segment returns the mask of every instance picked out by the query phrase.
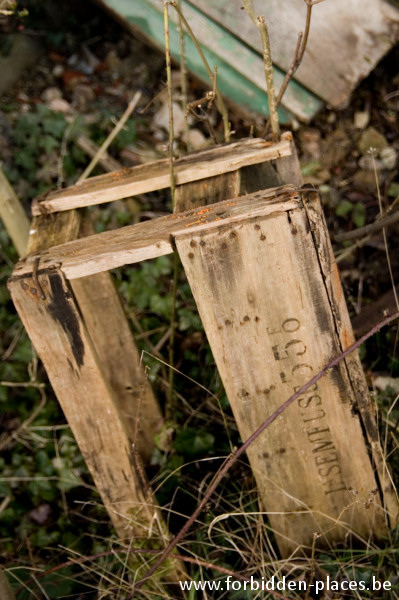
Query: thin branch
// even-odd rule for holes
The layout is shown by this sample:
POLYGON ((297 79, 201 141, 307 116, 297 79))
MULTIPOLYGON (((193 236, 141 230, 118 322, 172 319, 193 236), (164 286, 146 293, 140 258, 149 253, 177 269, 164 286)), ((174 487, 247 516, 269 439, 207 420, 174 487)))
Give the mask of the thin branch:
POLYGON ((183 112, 185 116, 185 124, 184 128, 185 136, 185 141, 187 149, 190 153, 191 147, 189 136, 189 126, 187 116, 188 92, 187 71, 185 57, 185 41, 183 23, 181 17, 181 0, 177 0, 177 5, 179 9, 178 22, 180 46, 180 64, 181 96, 181 103, 183 112))
POLYGON ((270 42, 265 16, 256 16, 252 4, 252 0, 243 0, 243 4, 253 22, 258 28, 260 32, 262 44, 263 53, 264 69, 267 89, 270 119, 272 133, 275 141, 278 140, 280 133, 280 129, 277 110, 276 95, 274 84, 274 74, 270 46, 270 42))
POLYGON ((164 0, 164 25, 165 47, 166 70, 167 74, 168 107, 169 111, 169 159, 170 181, 170 185, 172 205, 172 212, 174 208, 175 185, 174 170, 173 148, 174 140, 174 132, 173 109, 172 81, 170 47, 168 8, 168 1, 164 0))
MULTIPOLYGON (((296 48, 294 54, 293 60, 286 74, 278 94, 276 101, 277 108, 279 107, 289 84, 294 75, 301 63, 307 46, 310 31, 312 8, 315 4, 321 3, 326 0, 304 0, 307 6, 304 32, 299 32, 296 48)), ((265 134, 269 130, 271 123, 270 118, 265 128, 265 134)))
POLYGON ((47 399, 44 388, 45 388, 45 383, 37 383, 33 381, 18 383, 17 382, 1 381, 0 386, 9 387, 23 387, 27 388, 32 387, 38 389, 41 395, 41 400, 38 405, 25 421, 2 440, 0 440, 0 451, 5 450, 12 441, 16 439, 21 432, 29 427, 29 426, 42 411, 47 401, 47 399))
POLYGON ((248 439, 234 452, 228 457, 217 471, 213 480, 197 507, 180 531, 170 542, 158 559, 141 580, 134 585, 132 593, 126 600, 131 600, 136 592, 153 574, 179 543, 194 523, 199 515, 205 507, 221 481, 232 466, 238 459, 259 436, 297 399, 313 385, 318 381, 331 369, 336 366, 345 358, 350 354, 359 348, 359 346, 385 326, 399 318, 399 311, 381 321, 335 358, 331 361, 312 378, 302 386, 264 421, 248 439))
POLYGON ((399 210, 393 213, 379 219, 374 222, 362 227, 356 229, 352 231, 340 233, 334 236, 334 241, 339 243, 345 241, 357 239, 369 234, 374 233, 397 222, 399 219, 399 210))
MULTIPOLYGON (((385 227, 383 227, 382 231, 387 261, 388 268, 390 276, 392 288, 394 296, 397 309, 399 310, 399 302, 398 297, 396 291, 396 287, 392 267, 388 246, 387 236, 385 227)), ((383 212, 382 201, 378 176, 375 159, 375 155, 374 151, 370 153, 372 157, 374 174, 376 186, 378 202, 380 211, 380 215, 382 218, 383 212)))
MULTIPOLYGON (((184 15, 174 0, 169 3, 174 7, 178 14, 197 50, 201 58, 213 87, 215 86, 215 81, 214 76, 201 47, 184 15)), ((229 143, 231 133, 227 110, 222 95, 216 86, 217 107, 222 117, 224 128, 224 133, 225 141, 229 143)))
POLYGON ((127 108, 121 118, 116 125, 112 131, 100 147, 98 151, 84 171, 79 178, 78 181, 79 183, 88 177, 99 161, 105 154, 109 146, 124 126, 126 122, 136 107, 142 95, 140 91, 137 91, 132 99, 129 103, 127 108))
MULTIPOLYGON (((173 148, 174 138, 173 115, 172 81, 171 70, 171 62, 169 36, 168 0, 164 0, 164 24, 166 65, 169 115, 169 157, 170 185, 172 204, 172 211, 174 211, 175 205, 175 188, 174 167, 173 148)), ((168 389, 168 398, 165 409, 165 414, 167 421, 173 416, 174 380, 174 369, 172 367, 174 363, 174 355, 176 320, 176 300, 177 292, 178 270, 179 263, 175 252, 173 262, 173 274, 172 287, 170 295, 170 332, 168 357, 169 365, 168 380, 169 384, 168 389)))

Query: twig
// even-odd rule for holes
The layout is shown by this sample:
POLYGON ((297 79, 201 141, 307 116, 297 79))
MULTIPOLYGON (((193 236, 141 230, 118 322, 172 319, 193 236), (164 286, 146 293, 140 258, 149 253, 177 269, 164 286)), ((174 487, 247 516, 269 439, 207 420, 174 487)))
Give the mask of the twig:
MULTIPOLYGON (((276 104, 279 108, 283 97, 290 82, 301 63, 307 46, 310 29, 311 21, 312 7, 316 4, 323 2, 325 0, 304 0, 307 6, 304 32, 299 33, 293 60, 286 74, 276 99, 276 104)), ((271 124, 271 120, 270 118, 265 128, 265 134, 268 131, 271 124)))
MULTIPOLYGON (((382 230, 383 236, 385 249, 387 261, 391 282, 393 292, 397 309, 399 310, 399 302, 398 297, 396 291, 396 287, 394 279, 390 257, 388 247, 388 243, 387 239, 386 230, 384 226, 382 230)), ((371 153, 376 186, 378 201, 380 212, 380 216, 383 216, 383 211, 382 202, 377 170, 375 160, 375 154, 373 150, 371 153)))
MULTIPOLYGON (((171 1, 170 3, 178 13, 202 60, 213 87, 215 86, 215 82, 214 75, 211 70, 202 49, 191 28, 175 1, 171 1)), ((222 117, 224 127, 224 133, 225 141, 229 143, 231 133, 227 110, 222 95, 216 86, 217 107, 222 117)))
POLYGON ((268 31, 265 16, 256 16, 252 4, 252 0, 243 0, 243 4, 253 22, 258 28, 260 32, 262 44, 263 54, 264 68, 268 97, 269 112, 272 134, 275 142, 278 140, 280 133, 280 129, 278 117, 274 79, 273 66, 271 56, 270 44, 268 31))
POLYGON ((232 466, 237 460, 259 436, 264 431, 298 398, 325 375, 327 371, 338 365, 341 361, 354 351, 359 348, 359 346, 385 326, 399 318, 399 311, 381 321, 335 358, 331 361, 312 378, 302 386, 264 421, 238 449, 229 456, 217 471, 213 480, 197 507, 185 524, 174 538, 170 542, 158 559, 141 580, 134 585, 132 593, 126 600, 131 600, 138 589, 140 589, 147 579, 151 577, 158 568, 174 549, 195 522, 197 518, 209 501, 209 500, 221 481, 232 466))
POLYGON ((0 385, 6 387, 33 387, 39 390, 41 395, 41 401, 35 409, 25 421, 18 427, 13 431, 4 439, 0 441, 0 452, 5 448, 25 429, 33 422, 40 413, 44 407, 47 400, 46 395, 44 390, 45 384, 43 383, 35 383, 34 381, 28 382, 19 383, 15 382, 1 381, 0 385))
POLYGON ((399 211, 397 211, 392 214, 381 218, 373 223, 367 225, 356 229, 352 231, 340 233, 335 235, 334 238, 335 242, 342 242, 357 239, 369 234, 374 233, 397 222, 399 219, 399 211))
POLYGON ((173 109, 172 83, 171 66, 170 46, 169 41, 169 29, 168 6, 168 1, 164 0, 164 24, 165 46, 165 57, 166 61, 167 83, 168 99, 169 119, 169 159, 170 181, 170 185, 172 205, 172 212, 174 208, 175 185, 174 170, 173 148, 174 140, 174 132, 173 109))
POLYGON ((96 154, 91 161, 79 178, 76 182, 80 182, 88 177, 99 161, 104 155, 112 142, 124 126, 126 122, 136 107, 141 98, 141 92, 137 91, 128 105, 124 113, 114 128, 100 147, 96 154))
MULTIPOLYGON (((76 145, 82 150, 91 158, 95 157, 99 150, 99 146, 89 138, 84 135, 80 134, 76 140, 76 145)), ((101 156, 98 160, 98 163, 102 166, 104 170, 110 172, 123 169, 123 165, 117 160, 111 156, 107 152, 103 152, 101 156)))
MULTIPOLYGON (((170 297, 170 331, 168 357, 169 366, 168 379, 169 384, 168 389, 168 400, 165 407, 165 416, 168 421, 172 417, 173 413, 174 379, 174 356, 176 309, 177 283, 178 279, 178 269, 179 263, 176 252, 173 259, 173 274, 172 287, 170 297)), ((174 211, 175 205, 175 186, 174 173, 173 150, 174 137, 173 118, 173 105, 172 88, 171 63, 169 37, 168 0, 164 0, 164 13, 165 47, 168 97, 169 115, 169 154, 170 176, 170 184, 172 204, 172 211, 174 211)))
POLYGON ((188 91, 187 78, 187 71, 185 59, 185 43, 184 30, 182 21, 181 16, 181 0, 177 0, 177 5, 180 12, 178 16, 178 22, 180 46, 180 67, 181 89, 181 103, 183 112, 186 116, 184 129, 185 133, 185 141, 187 149, 190 153, 191 147, 189 136, 189 126, 187 116, 188 91))

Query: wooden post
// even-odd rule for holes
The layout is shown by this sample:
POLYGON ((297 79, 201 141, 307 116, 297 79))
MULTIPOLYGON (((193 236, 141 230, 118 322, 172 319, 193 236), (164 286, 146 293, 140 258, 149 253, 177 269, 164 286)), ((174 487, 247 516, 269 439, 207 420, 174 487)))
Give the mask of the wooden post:
MULTIPOLYGON (((350 329, 346 308, 341 301, 332 307, 326 285, 327 277, 335 274, 334 263, 325 261, 329 274, 320 268, 321 253, 330 246, 323 225, 314 219, 310 222, 306 210, 300 206, 286 211, 281 204, 271 216, 244 219, 239 223, 206 231, 176 233, 175 240, 243 440, 247 438, 281 403, 350 343, 351 336, 345 337, 339 319, 350 329)), ((388 478, 379 467, 376 481, 363 437, 356 394, 359 378, 363 382, 362 392, 366 389, 361 370, 349 372, 358 359, 352 357, 329 373, 282 415, 247 451, 259 490, 261 502, 268 516, 283 556, 288 556, 300 546, 311 547, 314 533, 320 534, 319 545, 342 541, 349 533, 367 540, 371 534, 382 535, 386 533, 385 510, 389 510, 392 521, 397 518, 397 504, 389 490, 384 510, 377 489, 388 478)), ((343 298, 338 281, 334 279, 335 297, 343 298)), ((309 199, 305 192, 302 197, 305 206, 309 199)), ((365 406, 364 419, 371 416, 365 406)))

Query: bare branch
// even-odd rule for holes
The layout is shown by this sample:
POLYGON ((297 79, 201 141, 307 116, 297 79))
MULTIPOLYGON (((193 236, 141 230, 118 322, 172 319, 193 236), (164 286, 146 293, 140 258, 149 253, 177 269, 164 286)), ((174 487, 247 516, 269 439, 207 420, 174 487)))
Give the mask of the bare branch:
POLYGON ((276 96, 274 84, 274 76, 272 60, 271 56, 270 43, 266 20, 264 16, 256 16, 252 4, 252 0, 243 0, 243 4, 253 22, 258 28, 260 32, 262 44, 265 76, 267 89, 270 119, 271 127, 274 140, 277 141, 280 134, 280 130, 277 110, 278 106, 276 102, 276 96))
POLYGON ((217 106, 223 120, 225 141, 230 142, 230 123, 229 123, 227 110, 222 96, 215 84, 215 79, 203 51, 190 26, 179 7, 175 1, 170 1, 171 6, 175 8, 198 52, 204 65, 213 87, 215 87, 217 102, 217 106))

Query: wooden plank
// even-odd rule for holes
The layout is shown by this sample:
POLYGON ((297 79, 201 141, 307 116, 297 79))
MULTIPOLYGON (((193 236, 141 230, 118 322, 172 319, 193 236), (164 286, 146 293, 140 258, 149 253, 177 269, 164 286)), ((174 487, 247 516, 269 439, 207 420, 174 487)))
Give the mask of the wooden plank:
MULTIPOLYGON (((299 203, 294 209, 254 218, 249 215, 227 227, 175 234, 175 240, 243 440, 247 438, 276 408, 342 349, 339 338, 335 335, 336 317, 332 312, 319 262, 317 245, 305 211, 299 203)), ((370 535, 384 535, 386 531, 385 512, 375 491, 378 487, 366 448, 358 415, 354 412, 355 390, 347 375, 348 366, 344 366, 331 371, 283 414, 249 449, 248 454, 262 500, 282 554, 286 557, 300 545, 311 547, 314 532, 320 533, 319 545, 341 541, 350 533, 368 540, 370 535)))
MULTIPOLYGON (((218 67, 218 86, 229 102, 234 104, 236 110, 256 112, 264 116, 268 115, 267 95, 265 89, 263 58, 248 45, 246 40, 241 40, 227 32, 222 23, 221 25, 204 16, 196 7, 183 0, 182 5, 184 14, 190 23, 207 59, 209 65, 218 67)), ((139 2, 127 2, 123 0, 95 0, 122 22, 129 25, 135 34, 143 37, 158 49, 164 53, 164 29, 162 5, 158 0, 143 0, 139 2)), ((293 81, 290 85, 279 113, 281 122, 289 122, 293 115, 308 122, 322 107, 322 103, 306 89, 293 81)), ((188 69, 205 84, 206 89, 211 88, 208 75, 196 48, 189 36, 185 34, 185 56, 188 69)), ((179 33, 177 27, 177 13, 170 9, 169 14, 170 48, 172 57, 178 62, 180 53, 179 33)), ((275 78, 279 87, 285 74, 276 67, 275 78)))
MULTIPOLYGON (((244 38, 242 43, 238 37, 227 33, 224 23, 220 26, 200 11, 194 2, 190 3, 182 0, 182 8, 184 15, 205 53, 213 53, 217 61, 208 63, 218 65, 218 81, 220 78, 223 87, 225 77, 233 70, 233 77, 241 76, 254 85, 257 93, 261 91, 265 103, 267 97, 263 57, 253 51, 244 38)), ((281 105, 303 121, 309 121, 322 107, 321 102, 296 82, 292 81, 287 90, 281 105)), ((276 89, 280 88, 286 74, 276 67, 274 73, 276 89)), ((193 55, 195 72, 200 72, 202 65, 196 49, 193 55)), ((169 22, 177 26, 179 16, 172 9, 169 13, 169 22)), ((174 40, 176 46, 174 54, 177 60, 180 55, 179 38, 175 35, 172 45, 174 40)), ((160 5, 157 0, 146 0, 152 7, 159 10, 160 5)), ((265 116, 269 115, 268 106, 266 105, 261 113, 265 116)), ((245 94, 240 90, 242 101, 238 103, 245 105, 245 94)), ((237 18, 241 21, 243 17, 241 10, 237 18)), ((284 113, 282 121, 287 122, 284 113)), ((209 84, 209 80, 205 74, 205 79, 209 84)), ((227 94, 227 98, 231 98, 231 94, 227 94)), ((254 37, 260 34, 256 31, 254 37)), ((232 99, 237 98, 234 93, 232 99)))
POLYGON ((112 269, 117 267, 168 254, 173 252, 173 235, 183 231, 197 231, 213 227, 218 228, 223 224, 238 222, 245 218, 271 214, 280 210, 284 211, 293 209, 301 201, 297 188, 289 185, 274 189, 261 191, 238 199, 229 200, 205 207, 175 215, 169 215, 116 230, 108 231, 54 247, 50 250, 39 255, 30 255, 19 261, 14 271, 14 276, 22 276, 31 274, 38 256, 40 260, 39 270, 59 265, 69 280, 112 269))
MULTIPOLYGON (((32 205, 32 214, 37 215, 48 212, 64 211, 85 206, 94 205, 170 187, 170 178, 169 159, 163 159, 154 162, 91 178, 66 189, 57 191, 47 195, 44 199, 36 199, 32 205)), ((174 170, 176 186, 224 173, 234 171, 243 166, 261 163, 269 160, 273 160, 290 155, 292 150, 289 136, 283 135, 280 142, 275 144, 259 139, 250 138, 227 145, 217 146, 176 160, 174 170)))
POLYGON ((153 498, 143 491, 132 450, 132 441, 128 437, 109 387, 105 383, 94 349, 70 287, 59 270, 51 269, 40 274, 40 285, 46 297, 42 298, 36 280, 27 277, 23 282, 10 279, 9 287, 14 303, 31 339, 43 362, 53 387, 108 511, 120 537, 130 537, 132 530, 137 535, 147 535, 157 511, 153 498))
POLYGON ((27 250, 28 255, 37 254, 53 246, 63 244, 78 238, 81 224, 81 213, 72 209, 56 215, 44 215, 33 218, 30 229, 27 250))
MULTIPOLYGON (((127 318, 110 273, 104 272, 71 281, 71 285, 81 313, 100 362, 103 375, 111 389, 121 417, 130 439, 134 440, 135 448, 144 464, 149 462, 154 446, 154 436, 161 426, 163 417, 141 363, 140 355, 133 338, 127 318)), ((84 219, 80 233, 83 238, 94 232, 90 221, 84 219)))
POLYGON ((174 212, 175 214, 216 203, 231 198, 237 198, 240 194, 240 187, 241 179, 239 170, 188 183, 182 186, 177 186, 175 192, 175 205, 174 212))
MULTIPOLYGON (((355 410, 359 412, 361 420, 371 451, 380 487, 383 493, 383 501, 391 528, 397 527, 399 515, 399 509, 398 500, 386 462, 383 455, 378 428, 375 403, 370 396, 358 353, 351 353, 342 365, 345 369, 342 377, 347 377, 354 394, 353 403, 355 410)), ((320 267, 326 291, 335 323, 340 348, 345 351, 355 340, 340 280, 331 245, 327 226, 317 192, 306 192, 306 200, 304 206, 318 253, 320 267)))
POLYGON ((290 154, 287 156, 279 159, 273 163, 281 180, 285 184, 289 183, 301 187, 303 184, 303 178, 300 164, 295 145, 292 134, 291 132, 285 132, 284 137, 290 144, 290 154))
MULTIPOLYGON (((140 356, 134 342, 126 316, 122 307, 110 273, 104 272, 71 282, 73 292, 92 342, 96 351, 103 375, 111 389, 130 439, 135 441, 137 451, 144 462, 149 460, 153 447, 153 438, 162 421, 162 415, 155 399, 150 385, 141 366, 140 356)), ((80 236, 83 239, 94 231, 88 219, 84 219, 82 224, 81 214, 76 210, 34 218, 30 232, 28 247, 29 253, 34 254, 45 251, 53 245, 57 245, 74 240, 80 236)))
POLYGON ((19 256, 25 255, 29 232, 29 221, 20 201, 1 168, 0 169, 0 217, 9 236, 16 249, 19 256))
MULTIPOLYGON (((23 281, 13 279, 9 280, 9 289, 20 317, 47 371, 50 381, 59 401, 117 532, 121 539, 130 539, 132 535, 146 539, 151 538, 151 543, 162 548, 168 539, 156 502, 148 485, 137 454, 132 447, 133 440, 129 438, 110 387, 106 383, 96 353, 70 287, 59 269, 49 269, 39 275, 39 283, 46 297, 42 298, 36 279, 28 278, 23 281)), ((179 561, 171 561, 166 568, 165 578, 176 580, 183 577, 179 561)))
MULTIPOLYGON (((349 99, 350 95, 359 82, 368 75, 378 62, 398 39, 399 11, 382 0, 335 0, 331 2, 324 2, 314 7, 308 46, 302 63, 295 76, 296 80, 334 107, 342 107, 349 99)), ((285 0, 283 10, 280 0, 254 0, 254 7, 257 14, 266 16, 270 37, 273 62, 286 72, 293 59, 299 31, 303 31, 305 22, 306 8, 305 2, 296 0, 285 0)), ((241 0, 220 0, 213 2, 206 0, 197 0, 190 2, 243 41, 261 54, 261 45, 258 33, 248 16, 240 9, 242 5, 241 0)))

